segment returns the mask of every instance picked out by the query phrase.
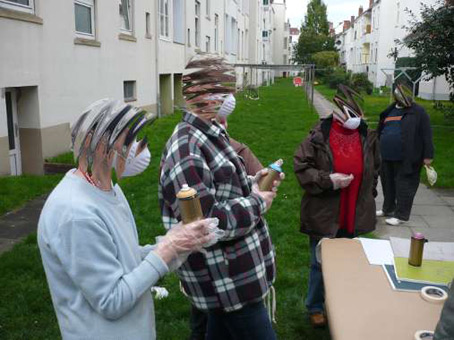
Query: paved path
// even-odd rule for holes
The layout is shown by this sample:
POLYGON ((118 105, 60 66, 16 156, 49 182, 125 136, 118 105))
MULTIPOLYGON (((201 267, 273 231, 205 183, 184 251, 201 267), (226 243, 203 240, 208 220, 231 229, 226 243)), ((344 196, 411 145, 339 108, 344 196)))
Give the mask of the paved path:
MULTIPOLYGON (((411 217, 409 222, 403 225, 395 227, 386 225, 385 218, 379 218, 375 233, 378 237, 387 239, 391 236, 409 238, 412 232, 421 232, 425 235, 427 239, 434 241, 447 241, 454 242, 454 190, 448 190, 430 189, 425 184, 421 184, 416 195, 411 217)), ((318 92, 314 90, 314 106, 321 118, 325 117, 331 113, 334 109, 334 105, 326 99, 318 92)), ((380 183, 379 185, 379 194, 377 198, 377 209, 381 209, 383 201, 383 197, 380 183)))
POLYGON ((11 249, 16 244, 23 240, 29 234, 36 231, 40 214, 46 198, 46 196, 43 196, 30 201, 22 208, 8 213, 0 217, 0 254, 11 249))

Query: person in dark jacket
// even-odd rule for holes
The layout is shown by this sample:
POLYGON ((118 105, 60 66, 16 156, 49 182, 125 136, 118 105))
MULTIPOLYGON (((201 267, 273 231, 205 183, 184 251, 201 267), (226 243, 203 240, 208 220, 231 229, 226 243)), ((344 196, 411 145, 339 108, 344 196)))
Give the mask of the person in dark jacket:
POLYGON ((374 230, 376 222, 375 198, 380 160, 377 136, 375 131, 368 130, 367 125, 363 119, 363 113, 355 98, 360 95, 346 87, 340 86, 343 97, 336 95, 334 100, 340 111, 323 120, 314 127, 307 138, 300 144, 294 155, 294 171, 301 186, 305 191, 301 204, 301 232, 308 234, 310 239, 311 259, 311 269, 306 304, 312 325, 320 328, 326 324, 324 313, 324 289, 321 268, 315 257, 316 246, 321 238, 351 237, 374 230))
POLYGON ((377 216, 387 216, 386 224, 397 226, 409 220, 414 198, 419 186, 420 172, 423 165, 430 165, 434 156, 434 150, 429 116, 422 107, 412 101, 412 91, 404 85, 397 84, 394 93, 395 102, 386 109, 380 116, 378 132, 382 162, 381 171, 381 179, 384 197, 384 201, 382 210, 377 211, 377 216))
POLYGON ((445 302, 442 311, 440 319, 436 327, 434 334, 433 340, 449 340, 454 339, 454 282, 452 280, 449 295, 448 293, 448 298, 445 302))

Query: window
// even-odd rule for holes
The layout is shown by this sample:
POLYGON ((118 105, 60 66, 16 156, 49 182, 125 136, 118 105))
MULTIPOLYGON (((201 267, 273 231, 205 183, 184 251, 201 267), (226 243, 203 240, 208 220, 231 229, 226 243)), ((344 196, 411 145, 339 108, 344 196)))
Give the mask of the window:
POLYGON ((150 13, 148 12, 146 12, 146 19, 145 17, 146 23, 146 38, 151 38, 151 30, 150 13))
POLYGON ((210 9, 211 3, 210 5, 210 0, 206 0, 206 17, 209 18, 210 18, 210 9))
POLYGON ((225 18, 225 26, 224 30, 225 34, 225 53, 230 53, 231 49, 231 41, 232 37, 231 36, 231 30, 230 26, 231 20, 230 22, 229 17, 226 13, 225 18))
POLYGON ((188 27, 187 34, 187 44, 189 48, 191 45, 191 32, 189 28, 188 27))
POLYGON ((399 25, 400 17, 400 4, 398 1, 397 5, 396 22, 396 26, 399 25))
POLYGON ((131 0, 120 0, 119 5, 120 27, 122 31, 124 31, 128 33, 132 33, 132 11, 131 0))
POLYGON ((95 35, 94 22, 94 0, 76 0, 74 4, 75 4, 75 29, 77 34, 82 36, 85 38, 89 38, 94 39, 95 35))
POLYGON ((270 33, 266 30, 263 30, 262 33, 262 38, 268 38, 269 34, 270 33))
POLYGON ((159 10, 160 30, 160 36, 165 38, 169 38, 170 37, 169 32, 169 0, 159 0, 159 10))
POLYGON ((199 1, 195 1, 195 46, 200 47, 200 3, 199 1))
POLYGON ((218 43, 219 37, 218 39, 219 31, 219 18, 218 14, 215 14, 215 20, 214 37, 214 49, 217 53, 218 49, 218 43))
POLYGON ((230 51, 232 54, 236 54, 237 52, 237 39, 238 41, 237 32, 237 23, 235 19, 235 18, 232 17, 231 20, 231 42, 230 51))
POLYGON ((206 52, 210 52, 210 37, 208 36, 206 36, 206 43, 205 50, 206 52))
POLYGON ((269 6, 269 0, 263 0, 263 5, 267 6, 268 4, 269 6))
POLYGON ((185 32, 184 23, 184 0, 173 0, 173 41, 182 44, 184 44, 184 30, 185 32))
POLYGON ((34 13, 34 0, 0 0, 0 7, 18 11, 30 13, 34 13))
POLYGON ((249 48, 248 50, 249 44, 248 38, 249 36, 248 31, 246 28, 245 35, 245 46, 244 55, 245 59, 248 59, 249 57, 249 48))
POLYGON ((284 40, 284 47, 282 48, 287 49, 287 37, 285 37, 284 40))
POLYGON ((136 81, 124 81, 123 87, 124 91, 124 100, 125 102, 134 101, 136 100, 136 81))

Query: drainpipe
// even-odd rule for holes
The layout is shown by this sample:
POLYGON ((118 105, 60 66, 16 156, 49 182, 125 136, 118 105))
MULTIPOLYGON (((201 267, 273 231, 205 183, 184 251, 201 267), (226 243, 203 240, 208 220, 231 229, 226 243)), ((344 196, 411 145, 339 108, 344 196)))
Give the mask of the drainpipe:
POLYGON ((155 12, 157 15, 155 18, 155 61, 156 83, 156 93, 157 107, 157 111, 158 117, 161 117, 161 112, 160 91, 160 85, 159 64, 159 14, 158 1, 154 1, 155 6, 155 12))

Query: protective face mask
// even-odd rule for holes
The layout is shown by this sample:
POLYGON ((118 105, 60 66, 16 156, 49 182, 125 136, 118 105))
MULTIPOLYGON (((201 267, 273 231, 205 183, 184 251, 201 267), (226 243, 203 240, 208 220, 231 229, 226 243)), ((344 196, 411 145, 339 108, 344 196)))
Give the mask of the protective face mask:
POLYGON ((150 164, 151 156, 149 149, 147 147, 137 155, 136 154, 137 149, 140 143, 135 140, 131 147, 126 160, 124 171, 120 178, 135 176, 143 172, 150 164))
POLYGON ((353 118, 350 118, 346 121, 344 122, 343 126, 348 129, 353 130, 357 129, 359 127, 361 120, 361 118, 357 117, 353 118))
POLYGON ((230 115, 234 110, 236 105, 236 100, 233 94, 229 94, 225 100, 224 101, 219 110, 218 115, 222 117, 226 117, 230 115))

